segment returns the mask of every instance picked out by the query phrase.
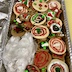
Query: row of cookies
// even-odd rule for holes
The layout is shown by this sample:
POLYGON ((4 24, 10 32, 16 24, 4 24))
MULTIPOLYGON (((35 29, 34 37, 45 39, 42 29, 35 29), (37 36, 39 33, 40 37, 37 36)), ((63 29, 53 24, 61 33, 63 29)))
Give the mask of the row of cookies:
POLYGON ((20 36, 20 37, 24 35, 27 32, 31 32, 32 35, 38 44, 39 46, 38 51, 36 52, 33 65, 29 65, 27 66, 25 71, 28 72, 47 72, 45 71, 50 72, 69 72, 67 64, 64 62, 65 58, 66 48, 65 42, 62 40, 60 36, 58 37, 56 37, 56 33, 57 35, 62 33, 62 24, 63 24, 61 20, 60 21, 59 17, 62 11, 60 8, 61 8, 61 4, 58 1, 54 0, 55 1, 51 0, 47 1, 49 0, 18 0, 18 2, 16 2, 13 8, 13 11, 15 15, 15 19, 11 27, 12 27, 11 30, 11 34, 14 36, 20 36), (42 46, 42 50, 41 48, 42 46), (62 60, 63 58, 63 62, 62 60))
POLYGON ((25 70, 25 72, 69 72, 67 64, 61 60, 57 59, 52 59, 51 55, 49 55, 51 54, 44 50, 41 50, 37 51, 37 52, 34 59, 34 64, 32 65, 28 65, 25 70))

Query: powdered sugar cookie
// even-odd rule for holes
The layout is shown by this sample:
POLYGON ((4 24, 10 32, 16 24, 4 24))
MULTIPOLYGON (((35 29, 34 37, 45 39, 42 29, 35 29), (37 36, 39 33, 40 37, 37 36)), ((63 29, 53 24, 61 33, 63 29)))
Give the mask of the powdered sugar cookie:
POLYGON ((31 17, 31 23, 34 25, 40 25, 45 23, 46 22, 46 18, 44 14, 38 13, 37 13, 31 17))
POLYGON ((16 3, 13 8, 13 11, 18 17, 20 14, 27 13, 27 8, 24 4, 20 2, 16 2, 16 3))
POLYGON ((47 72, 69 72, 69 71, 68 67, 66 63, 58 59, 53 59, 50 63, 47 68, 47 72))
POLYGON ((49 64, 51 60, 51 56, 48 52, 44 50, 41 50, 37 52, 34 59, 34 64, 40 69, 45 67, 49 64))
POLYGON ((62 40, 58 38, 51 38, 49 41, 49 47, 50 51, 58 55, 61 55, 65 53, 66 51, 66 46, 63 40, 62 40))
POLYGON ((49 31, 47 27, 45 26, 40 25, 38 26, 34 26, 31 31, 32 34, 34 38, 39 39, 44 39, 48 37, 49 33, 49 31))
POLYGON ((48 10, 48 4, 45 2, 41 0, 42 1, 38 0, 35 0, 32 4, 33 8, 38 11, 40 12, 44 12, 48 10))

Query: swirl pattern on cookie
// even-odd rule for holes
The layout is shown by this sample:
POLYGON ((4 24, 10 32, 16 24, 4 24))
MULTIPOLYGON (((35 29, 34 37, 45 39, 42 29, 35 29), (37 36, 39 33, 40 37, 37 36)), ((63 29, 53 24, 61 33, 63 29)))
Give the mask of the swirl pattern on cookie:
POLYGON ((51 59, 51 55, 46 51, 40 51, 36 53, 34 61, 34 64, 40 69, 48 65, 51 59))
POLYGON ((49 9, 54 9, 52 8, 60 9, 61 8, 61 4, 57 1, 50 1, 48 4, 49 9))
POLYGON ((65 53, 66 51, 66 46, 64 42, 65 41, 63 41, 58 38, 51 38, 49 41, 49 47, 50 51, 56 54, 61 55, 65 53))
POLYGON ((13 8, 14 13, 18 16, 22 13, 23 15, 23 13, 27 13, 27 8, 24 4, 20 2, 16 2, 16 3, 13 8))
POLYGON ((13 36, 19 36, 19 37, 23 36, 25 32, 24 33, 23 27, 19 25, 20 26, 16 26, 12 28, 11 33, 13 36))
POLYGON ((45 23, 46 19, 45 15, 41 14, 42 13, 38 13, 34 15, 31 17, 31 23, 35 25, 40 25, 45 23))
POLYGON ((48 10, 48 4, 46 2, 42 1, 40 3, 40 0, 35 0, 32 4, 33 8, 38 11, 40 12, 44 12, 48 10))
POLYGON ((34 26, 31 31, 32 34, 34 38, 41 39, 47 38, 49 34, 49 31, 47 27, 45 26, 40 25, 38 26, 34 26))
POLYGON ((48 68, 47 71, 50 72, 69 72, 69 70, 67 64, 62 61, 58 59, 53 59, 50 63, 47 68, 48 68))
POLYGON ((28 65, 25 70, 25 72, 27 71, 28 72, 40 72, 40 71, 37 66, 33 65, 28 65))
POLYGON ((53 19, 47 22, 47 26, 49 27, 54 23, 56 23, 60 25, 61 28, 62 26, 63 25, 61 20, 58 18, 57 17, 54 21, 53 19))

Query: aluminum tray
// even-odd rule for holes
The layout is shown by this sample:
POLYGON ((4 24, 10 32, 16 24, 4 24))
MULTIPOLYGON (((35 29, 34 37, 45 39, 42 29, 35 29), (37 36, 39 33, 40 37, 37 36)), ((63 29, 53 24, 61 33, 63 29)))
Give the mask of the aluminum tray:
MULTIPOLYGON (((66 9, 64 0, 57 0, 61 3, 62 7, 63 13, 61 16, 61 18, 64 24, 63 27, 63 31, 65 35, 64 40, 65 41, 67 46, 67 50, 66 63, 68 64, 70 71, 71 72, 72 72, 72 47, 70 37, 70 35, 68 23, 66 12, 66 9)), ((2 51, 3 51, 8 40, 9 36, 8 37, 8 32, 10 24, 10 19, 12 11, 13 3, 14 5, 14 0, 7 0, 6 3, 8 1, 10 5, 8 8, 9 12, 8 10, 8 16, 6 25, 4 26, 3 35, 2 47, 2 51)))

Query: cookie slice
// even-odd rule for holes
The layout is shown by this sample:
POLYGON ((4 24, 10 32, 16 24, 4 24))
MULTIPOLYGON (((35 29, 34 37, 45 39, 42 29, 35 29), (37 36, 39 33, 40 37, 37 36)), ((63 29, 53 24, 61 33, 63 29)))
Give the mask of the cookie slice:
POLYGON ((66 63, 58 59, 53 59, 48 66, 47 69, 48 72, 69 72, 69 71, 68 67, 66 63))
POLYGON ((19 16, 20 14, 27 13, 27 8, 24 4, 20 2, 16 2, 16 3, 13 8, 13 12, 17 15, 15 16, 19 16))
POLYGON ((44 12, 48 10, 48 4, 42 0, 35 0, 32 4, 33 8, 36 10, 40 12, 44 12))
POLYGON ((13 27, 11 31, 11 34, 14 36, 19 36, 20 37, 24 35, 25 33, 25 31, 24 31, 22 26, 20 25, 13 27))
POLYGON ((51 0, 48 4, 48 8, 51 9, 55 9, 53 8, 60 9, 61 7, 61 5, 58 1, 54 0, 56 1, 51 0))
POLYGON ((40 25, 45 23, 46 22, 46 18, 44 14, 38 13, 34 14, 31 18, 31 23, 34 25, 40 25))
POLYGON ((49 30, 46 26, 40 25, 38 26, 34 26, 31 31, 32 34, 34 38, 39 39, 46 39, 47 38, 49 34, 49 30))
POLYGON ((43 50, 39 50, 36 54, 34 59, 34 63, 39 69, 43 68, 47 66, 51 60, 51 55, 47 52, 49 51, 43 50))
POLYGON ((63 24, 62 21, 58 18, 54 19, 55 20, 52 19, 47 22, 47 26, 49 27, 54 23, 56 23, 60 25, 61 28, 63 24))
POLYGON ((57 59, 61 59, 59 60, 65 61, 65 55, 67 54, 59 55, 53 53, 52 56, 52 58, 57 59))
POLYGON ((63 40, 62 40, 58 38, 54 38, 56 37, 52 38, 49 40, 49 48, 51 52, 55 54, 60 55, 64 54, 66 51, 66 46, 63 40))
POLYGON ((33 65, 28 65, 25 70, 24 72, 40 72, 40 71, 37 66, 33 65))

